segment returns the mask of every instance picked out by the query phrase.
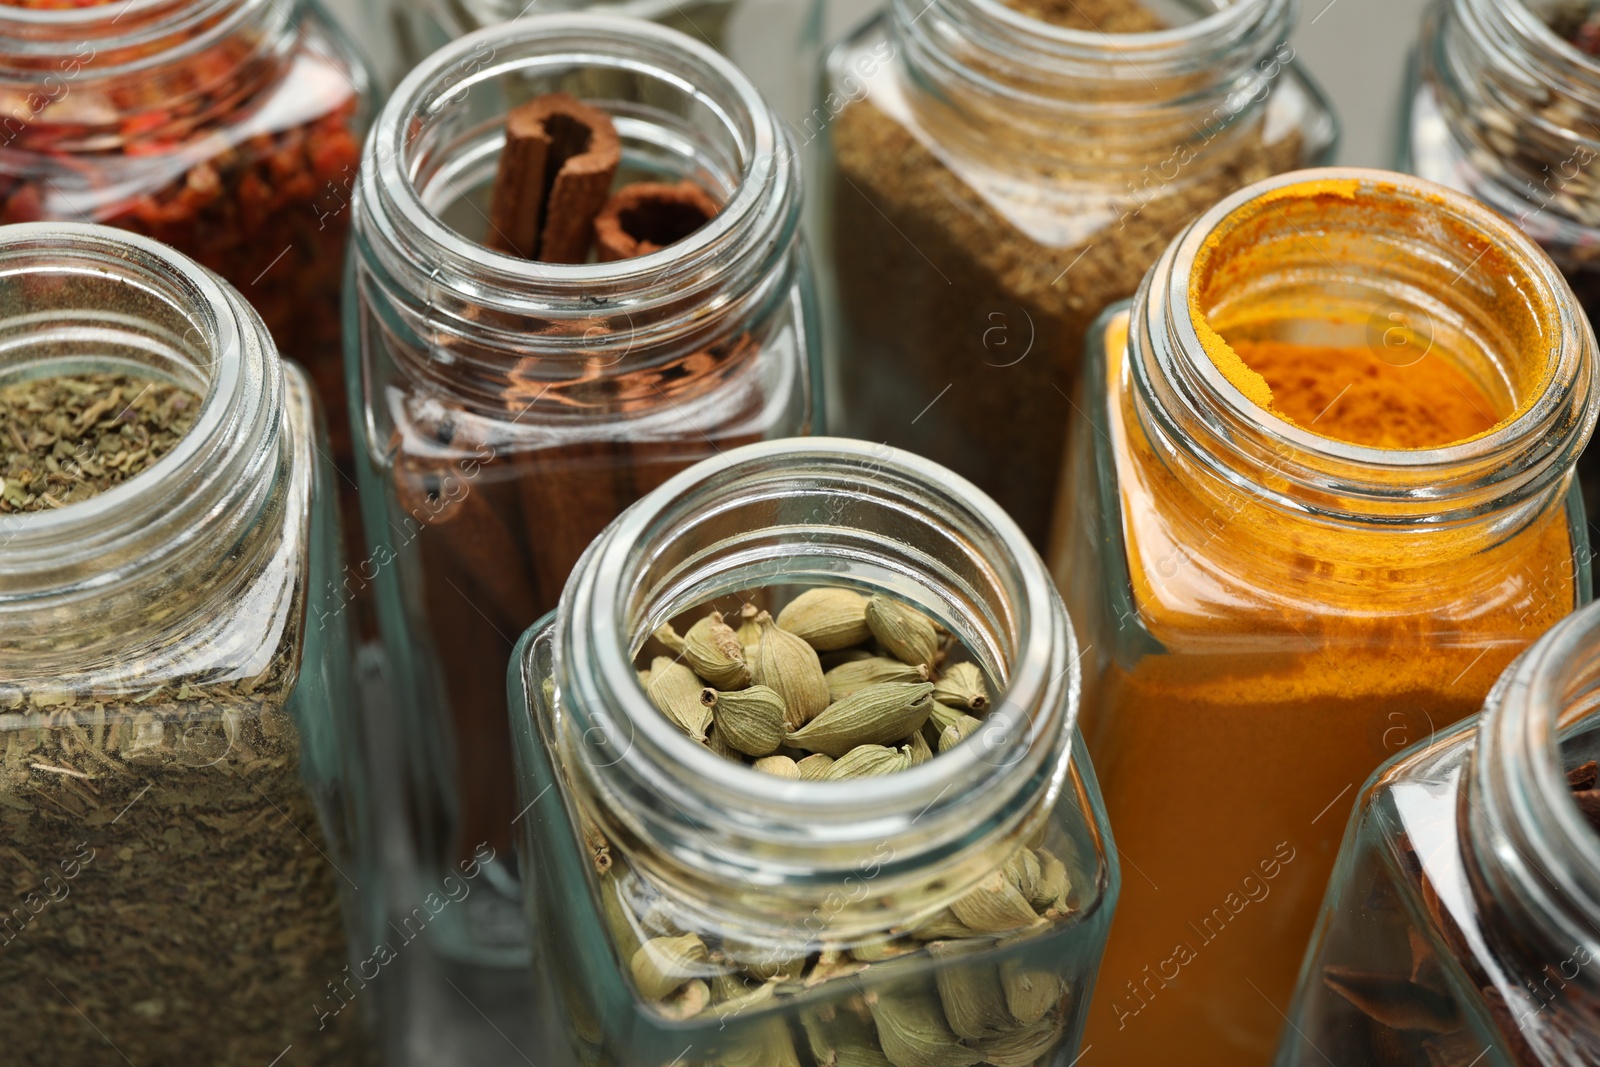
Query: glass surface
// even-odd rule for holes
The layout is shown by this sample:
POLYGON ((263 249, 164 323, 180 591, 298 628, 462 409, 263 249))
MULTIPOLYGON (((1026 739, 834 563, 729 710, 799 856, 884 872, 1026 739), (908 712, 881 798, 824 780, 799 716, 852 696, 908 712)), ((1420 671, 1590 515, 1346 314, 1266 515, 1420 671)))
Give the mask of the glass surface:
POLYGON ((809 263, 798 234, 799 180, 791 145, 753 87, 719 55, 651 24, 564 14, 466 37, 428 62, 386 110, 368 150, 348 309, 351 388, 361 404, 358 429, 369 557, 344 584, 347 597, 374 585, 413 773, 418 850, 425 868, 442 876, 482 855, 488 888, 430 928, 444 950, 457 956, 521 966, 528 952, 511 846, 517 812, 503 682, 515 637, 555 605, 569 571, 594 536, 628 505, 697 460, 746 442, 809 432, 814 423, 815 312, 809 263), (614 263, 547 264, 491 253, 478 243, 487 223, 478 206, 496 173, 505 112, 515 98, 560 90, 614 114, 622 141, 621 180, 694 180, 724 205, 714 220, 665 251, 614 263))
MULTIPOLYGON (((1038 546, 1044 544, 1060 474, 1063 429, 1074 417, 1068 397, 1088 325, 1107 304, 1130 296, 1168 239, 1197 213, 1248 182, 1329 159, 1334 144, 1334 119, 1286 44, 1290 7, 1275 0, 1246 0, 1163 32, 1099 32, 1063 5, 1065 29, 987 0, 902 0, 828 52, 823 107, 806 123, 801 137, 820 143, 818 232, 829 272, 829 410, 837 431, 915 451, 973 480, 1013 516, 1038 546)), ((1135 30, 1173 22, 1132 4, 1115 6, 1135 30)))
POLYGON ((903 1062, 1072 1063, 1120 877, 1091 770, 1075 730, 1076 642, 1040 562, 1013 525, 996 537, 992 504, 930 463, 857 442, 818 439, 747 447, 692 469, 621 517, 578 566, 558 612, 524 637, 510 675, 530 919, 535 932, 537 974, 557 1006, 544 1031, 581 1062, 610 1064, 903 1062), (723 762, 676 732, 647 700, 630 662, 658 623, 710 597, 751 589, 761 597, 820 582, 893 592, 946 624, 1005 689, 984 731, 911 771, 848 782, 786 782, 723 762), (951 921, 949 906, 1008 873, 1020 847, 1062 860, 1071 886, 1065 903, 1024 925, 1001 921, 980 932, 951 921), (691 981, 664 1000, 642 988, 635 967, 650 939, 693 932, 712 950, 691 981), (695 980, 709 989, 704 1006, 689 999, 695 980))

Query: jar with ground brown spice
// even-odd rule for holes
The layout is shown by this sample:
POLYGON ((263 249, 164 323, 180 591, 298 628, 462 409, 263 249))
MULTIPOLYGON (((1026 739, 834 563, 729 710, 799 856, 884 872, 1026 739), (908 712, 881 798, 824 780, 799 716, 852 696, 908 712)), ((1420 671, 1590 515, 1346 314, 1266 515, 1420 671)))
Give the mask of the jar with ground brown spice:
POLYGON ((515 639, 556 603, 569 571, 592 539, 627 506, 693 462, 741 443, 811 432, 816 328, 808 260, 798 235, 799 174, 786 134, 752 85, 720 55, 676 32, 641 21, 580 14, 524 19, 462 38, 413 71, 386 108, 366 149, 357 207, 352 295, 347 316, 352 391, 359 399, 360 463, 369 557, 341 583, 348 596, 373 583, 411 765, 417 850, 429 888, 464 861, 484 869, 471 899, 428 924, 434 942, 457 958, 525 965, 527 944, 511 846, 516 815, 504 678, 515 639))
POLYGON ((1298 68, 1287 39, 1292 13, 1289 0, 1243 0, 1181 25, 1134 1, 895 0, 889 12, 832 50, 827 64, 820 225, 831 275, 829 409, 834 430, 923 454, 970 478, 994 497, 1039 545, 1046 536, 1083 336, 1094 315, 1127 296, 1176 230, 1224 194, 1259 178, 1324 160, 1334 141, 1333 118, 1298 68))
MULTIPOLYGON (((1600 318, 1600 112, 1600 12, 1584 0, 1436 0, 1425 17, 1406 101, 1400 168, 1474 195, 1512 220, 1546 250, 1562 270, 1590 321, 1600 318)), ((1600 454, 1588 454, 1579 466, 1589 515, 1600 513, 1600 454)))
POLYGON ((1600 680, 1600 608, 1590 607, 1560 623, 1505 672, 1473 724, 1430 739, 1384 766, 1366 785, 1348 830, 1277 1059, 1279 1067, 1337 1062, 1392 1067, 1466 1067, 1477 1062, 1520 1067, 1575 1067, 1600 1061, 1600 790, 1597 786, 1600 727, 1595 701, 1600 680))
POLYGON ((1087 653, 1085 728, 1128 873, 1088 1034, 1103 1063, 1264 1064, 1270 1059, 1345 818, 1365 778, 1386 758, 1477 710, 1498 673, 1523 648, 1589 597, 1588 544, 1572 465, 1596 422, 1594 336, 1559 272, 1530 239, 1481 203, 1428 182, 1387 172, 1337 169, 1281 176, 1232 195, 1194 222, 1166 250, 1130 305, 1111 310, 1093 327, 1079 405, 1089 414, 1073 431, 1052 561, 1075 617, 1083 620, 1087 653))
POLYGON ((346 624, 324 591, 338 564, 336 497, 314 393, 305 372, 280 359, 261 320, 229 285, 159 242, 104 227, 57 223, 0 227, 0 694, 0 838, 6 855, 0 921, 0 1025, 8 1065, 269 1064, 291 1045, 296 1061, 326 1066, 365 1063, 359 1018, 371 1005, 323 1004, 325 986, 350 994, 347 943, 371 936, 352 924, 357 894, 384 895, 364 843, 370 840, 346 624))
POLYGON ((523 640, 511 677, 530 911, 539 947, 536 975, 550 1005, 539 1017, 552 1054, 595 1065, 993 1067, 1073 1063, 1119 878, 1091 769, 1075 728, 1080 662, 1072 625, 1042 561, 1016 525, 970 484, 928 461, 867 442, 821 438, 758 443, 703 461, 640 501, 600 536, 575 569, 557 610, 523 640), (790 732, 761 739, 750 711, 766 703, 790 732), (702 719, 679 717, 679 679, 702 719), (749 632, 747 654, 713 606, 749 632), (722 626, 724 657, 701 638, 722 626), (814 704, 804 696, 808 678, 821 689, 814 704))

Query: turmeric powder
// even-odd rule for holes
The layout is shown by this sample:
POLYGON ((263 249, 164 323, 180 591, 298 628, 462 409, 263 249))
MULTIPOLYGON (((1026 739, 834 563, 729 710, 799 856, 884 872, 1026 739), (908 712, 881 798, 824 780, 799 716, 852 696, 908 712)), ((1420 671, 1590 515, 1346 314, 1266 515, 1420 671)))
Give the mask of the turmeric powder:
MULTIPOLYGON (((1513 523, 1332 521, 1268 497, 1281 480, 1265 460, 1258 485, 1240 488, 1155 434, 1127 364, 1127 313, 1110 320, 1091 393, 1103 398, 1101 429, 1077 433, 1069 476, 1094 478, 1097 463, 1116 471, 1109 498, 1069 483, 1064 528, 1072 531, 1056 572, 1088 647, 1083 724, 1121 861, 1121 893, 1085 1037, 1101 1067, 1178 1063, 1198 1067, 1268 1064, 1349 812, 1365 779, 1383 760, 1474 712, 1509 660, 1580 601, 1573 529, 1562 491, 1570 470, 1513 523), (1095 518, 1100 498, 1117 502, 1113 513, 1095 518)), ((1460 444, 1509 424, 1542 394, 1557 341, 1535 329, 1555 320, 1554 301, 1500 317, 1523 345, 1482 359, 1444 343, 1414 361, 1393 361, 1348 341, 1349 322, 1307 306, 1226 305, 1229 284, 1257 283, 1271 265, 1248 258, 1266 225, 1196 268, 1196 329, 1207 357, 1249 403, 1320 438, 1398 452, 1460 444)), ((1301 225, 1271 249, 1315 260, 1301 225)), ((1495 263, 1529 302, 1546 299, 1537 282, 1495 263)), ((1364 476, 1388 478, 1379 461, 1364 476)))

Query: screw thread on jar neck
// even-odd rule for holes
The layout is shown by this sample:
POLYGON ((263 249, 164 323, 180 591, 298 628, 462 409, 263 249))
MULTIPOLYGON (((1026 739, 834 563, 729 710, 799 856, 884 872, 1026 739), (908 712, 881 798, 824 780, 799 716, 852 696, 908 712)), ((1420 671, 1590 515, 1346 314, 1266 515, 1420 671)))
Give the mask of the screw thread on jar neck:
POLYGON ((1169 245, 1135 296, 1130 319, 1129 354, 1138 413, 1148 438, 1208 482, 1238 488, 1284 513, 1359 528, 1447 529, 1489 523, 1503 536, 1566 490, 1570 467, 1590 436, 1596 417, 1594 337, 1565 282, 1545 254, 1504 219, 1465 196, 1410 176, 1348 167, 1290 173, 1258 183, 1224 200, 1196 220, 1169 245), (1299 340, 1305 323, 1327 336, 1326 343, 1368 347, 1381 359, 1388 327, 1401 322, 1411 347, 1406 359, 1455 359, 1501 394, 1508 412, 1489 432, 1442 447, 1378 448, 1335 439, 1290 421, 1246 392, 1250 381, 1224 369, 1238 360, 1212 323, 1225 321, 1263 336, 1299 340))
POLYGON ((799 169, 792 143, 752 83, 725 58, 682 34, 649 23, 607 16, 564 14, 525 18, 465 36, 429 58, 404 80, 380 116, 364 151, 356 218, 356 249, 362 266, 395 310, 406 341, 395 352, 438 393, 492 406, 510 376, 546 368, 554 380, 634 371, 687 354, 783 297, 798 267, 799 169), (531 261, 492 251, 445 219, 481 229, 485 219, 463 208, 467 191, 489 183, 503 142, 498 123, 483 121, 486 114, 502 116, 520 99, 565 90, 612 114, 622 140, 623 171, 640 168, 659 181, 695 180, 722 206, 710 221, 664 250, 623 260, 568 265, 531 261))
POLYGON ((11 668, 25 677, 33 649, 58 668, 62 649, 77 646, 83 668, 120 654, 159 617, 171 624, 187 614, 205 614, 266 546, 246 536, 284 506, 282 482, 285 385, 273 343, 256 313, 205 269, 153 240, 104 227, 56 223, 0 227, 0 343, 6 380, 112 369, 173 381, 203 395, 195 424, 170 452, 141 474, 88 500, 53 510, 0 517, 0 642, 11 668))
POLYGON ((1041 562, 1018 528, 973 486, 926 461, 858 441, 812 438, 746 446, 690 468, 639 502, 599 537, 572 574, 557 617, 555 677, 561 708, 556 734, 570 772, 634 867, 689 911, 756 937, 798 917, 823 916, 831 937, 880 930, 942 906, 994 869, 1061 799, 1081 686, 1073 628, 1041 562), (756 587, 853 582, 910 598, 950 626, 1006 690, 978 739, 901 773, 841 783, 787 781, 727 763, 676 730, 635 681, 634 651, 661 622, 708 599, 756 587))
POLYGON ((956 126, 975 126, 974 139, 992 144, 1008 132, 1016 134, 1017 150, 1025 155, 1049 155, 1048 146, 1071 140, 1080 155, 1085 138, 1096 141, 1098 174, 1155 162, 1187 142, 1208 142, 1243 124, 1294 56, 1285 46, 1293 15, 1292 0, 1243 0, 1190 23, 1152 32, 1104 33, 1056 26, 1021 13, 995 0, 892 0, 891 19, 912 83, 925 91, 913 94, 930 124, 949 116, 956 126))
MULTIPOLYGON (((1585 1000, 1600 997, 1600 980, 1591 961, 1600 957, 1600 837, 1579 810, 1566 777, 1561 749, 1564 736, 1593 732, 1592 718, 1600 704, 1600 609, 1592 607, 1564 619, 1511 666, 1490 695, 1476 731, 1475 744, 1461 793, 1461 844, 1491 947, 1512 977, 1538 993, 1538 1011, 1557 1017, 1579 1015, 1585 1000)), ((1555 1032, 1588 1033, 1591 1027, 1562 1028, 1558 1022, 1555 1032)))

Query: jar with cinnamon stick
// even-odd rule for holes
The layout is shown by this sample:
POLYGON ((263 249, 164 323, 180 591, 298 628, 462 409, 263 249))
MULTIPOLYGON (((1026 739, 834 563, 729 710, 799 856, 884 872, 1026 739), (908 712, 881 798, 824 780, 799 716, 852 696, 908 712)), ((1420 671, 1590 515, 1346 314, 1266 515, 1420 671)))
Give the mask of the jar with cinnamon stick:
MULTIPOLYGON (((362 60, 313 0, 142 0, 132 3, 14 0, 0 5, 0 223, 74 220, 107 224, 155 238, 185 253, 230 282, 263 317, 281 352, 307 367, 324 402, 334 457, 343 475, 353 477, 340 345, 340 292, 353 186, 372 92, 362 60)), ((345 493, 346 526, 359 525, 352 491, 345 493)))
POLYGON ((1559 272, 1531 240, 1484 205, 1432 183, 1383 171, 1339 169, 1288 174, 1241 191, 1199 217, 1165 251, 1130 304, 1112 310, 1095 326, 1078 403, 1089 415, 1073 432, 1052 563, 1086 635, 1086 734, 1129 871, 1088 1033, 1104 1063, 1145 1064, 1176 1055, 1195 1065, 1268 1062, 1345 819, 1364 779, 1386 758, 1473 712, 1508 661, 1588 597, 1588 539, 1572 466, 1596 422, 1594 335, 1559 272))
POLYGON ((1600 608, 1590 607, 1558 624, 1505 672, 1471 725, 1435 736, 1385 765, 1365 786, 1345 838, 1277 1060, 1280 1067, 1327 1062, 1403 1067, 1488 1063, 1525 1067, 1589 1064, 1600 1059, 1600 791, 1597 786, 1600 728, 1594 697, 1600 678, 1600 608))
POLYGON ((364 1063, 361 1018, 375 1002, 334 1000, 323 987, 351 994, 348 945, 371 945, 377 934, 357 927, 357 897, 385 895, 372 860, 347 621, 326 591, 339 563, 336 500, 315 393, 305 372, 279 357, 262 322, 236 291, 193 261, 151 239, 99 226, 53 222, 0 227, 0 699, 0 833, 6 855, 0 887, 0 1025, 8 1065, 268 1064, 292 1045, 297 1062, 328 1066, 364 1063))
POLYGON ((1299 67, 1287 39, 1293 14, 1289 0, 1243 0, 1186 23, 1172 26, 1136 0, 894 0, 886 13, 831 50, 827 64, 818 228, 831 278, 828 406, 834 430, 926 455, 971 479, 999 502, 1039 546, 1045 543, 1083 337, 1092 319, 1110 303, 1127 297, 1175 231, 1226 193, 1268 175, 1324 161, 1335 139, 1333 118, 1299 67))
MULTIPOLYGON (((1468 193, 1495 208, 1541 245, 1561 268, 1590 321, 1600 318, 1600 79, 1600 9, 1585 0, 1436 0, 1427 10, 1408 83, 1404 107, 1400 168, 1468 193)), ((1589 515, 1600 513, 1600 453, 1581 458, 1579 471, 1589 515)))
POLYGON ((470 859, 486 869, 469 907, 441 915, 429 931, 447 952, 479 961, 525 962, 526 943, 511 847, 516 804, 503 680, 515 638, 556 603, 569 572, 591 540, 628 505, 695 461, 747 442, 811 431, 815 327, 809 266, 798 235, 799 175, 786 135, 753 86, 721 56, 677 33, 637 20, 571 15, 530 18, 463 38, 415 70, 388 104, 365 151, 355 235, 355 287, 348 308, 352 387, 360 402, 361 471, 370 555, 360 579, 374 583, 413 775, 417 845, 424 871, 448 872, 470 859))
POLYGON ((639 501, 601 535, 572 574, 558 609, 522 640, 510 677, 531 919, 545 1010, 539 1017, 553 1053, 570 1049, 578 1062, 634 1067, 664 1063, 996 1065, 1073 1062, 1119 876, 1091 769, 1076 730, 1079 645, 1044 565, 1018 527, 969 483, 933 463, 866 442, 821 438, 758 443, 705 460, 639 501), (753 620, 747 653, 730 652, 750 673, 714 670, 698 637, 717 618, 753 620), (703 670, 717 679, 700 725, 669 719, 677 678, 703 670), (757 744, 734 712, 778 704, 788 735, 757 744), (982 715, 979 729, 920 746, 925 722, 982 715), (807 675, 820 682, 828 665, 820 711, 798 699, 807 675), (865 685, 857 669, 925 679, 865 685))

